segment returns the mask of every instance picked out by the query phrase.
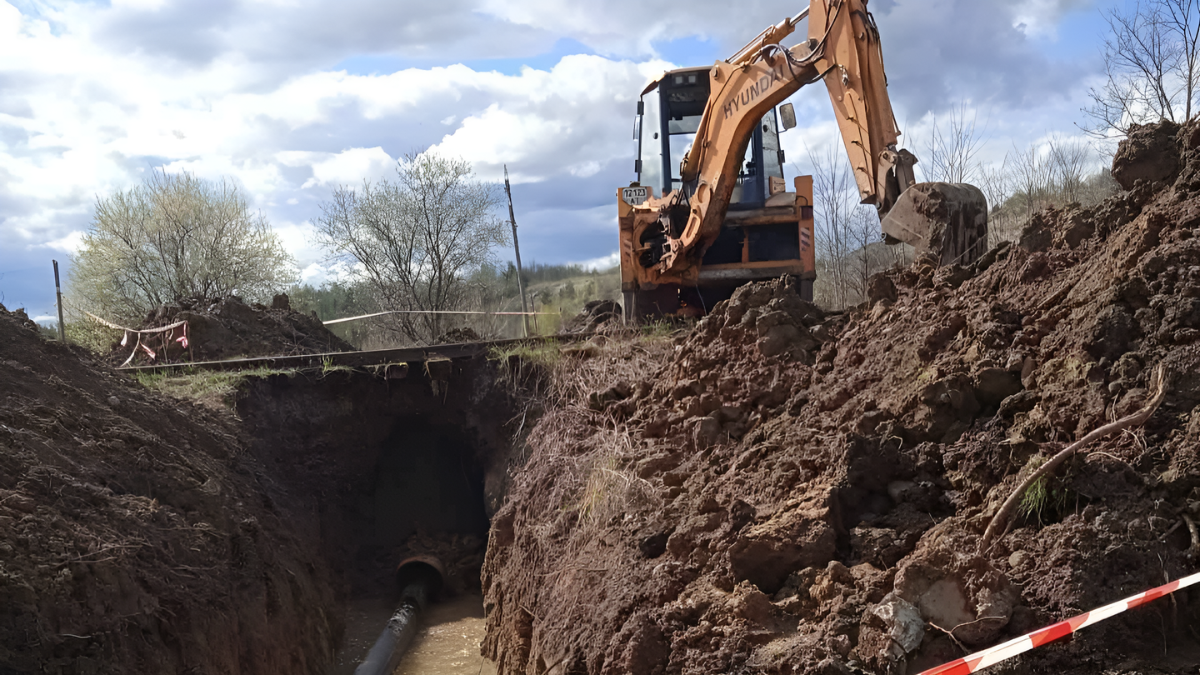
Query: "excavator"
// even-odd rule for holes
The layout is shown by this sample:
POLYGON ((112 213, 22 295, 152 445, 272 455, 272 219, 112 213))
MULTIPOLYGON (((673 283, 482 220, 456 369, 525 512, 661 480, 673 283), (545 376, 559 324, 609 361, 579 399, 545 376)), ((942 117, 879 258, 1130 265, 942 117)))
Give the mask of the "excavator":
POLYGON ((617 190, 622 284, 626 321, 673 314, 700 315, 743 283, 791 274, 798 278, 804 299, 811 300, 816 271, 812 176, 798 176, 787 191, 779 133, 796 126, 794 107, 783 101, 806 85, 824 81, 862 203, 876 206, 886 242, 911 244, 919 255, 930 257, 938 264, 968 264, 982 254, 987 242, 987 202, 979 188, 961 183, 916 183, 913 168, 918 158, 897 146, 899 132, 889 100, 878 28, 865 0, 813 0, 809 8, 766 29, 726 61, 707 67, 670 70, 652 81, 640 95, 635 126, 637 142, 636 181, 617 190), (808 40, 788 48, 780 44, 807 18, 808 40))

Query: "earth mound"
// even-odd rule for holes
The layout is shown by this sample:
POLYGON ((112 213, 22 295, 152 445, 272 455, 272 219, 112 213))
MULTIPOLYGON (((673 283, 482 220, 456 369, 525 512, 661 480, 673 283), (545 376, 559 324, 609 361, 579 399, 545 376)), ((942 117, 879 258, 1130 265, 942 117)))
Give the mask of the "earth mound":
MULTIPOLYGON (((571 367, 605 396, 552 403, 530 435, 529 460, 494 521, 482 578, 489 612, 485 654, 499 661, 500 673, 914 673, 1194 572, 1200 543, 1200 298, 1200 141, 1200 126, 1147 131, 1152 142, 1132 139, 1117 155, 1131 167, 1152 164, 1164 136, 1174 144, 1178 167, 1131 174, 1130 189, 1093 208, 1070 206, 1038 213, 1015 244, 1003 244, 970 266, 936 267, 925 261, 872 278, 868 303, 844 314, 829 314, 803 301, 791 279, 743 287, 706 317, 662 359, 659 352, 603 353, 571 367), (1167 398, 1144 426, 1095 442, 1028 492, 1008 531, 986 546, 981 535, 1018 482, 1073 440, 1144 405, 1154 369, 1167 372, 1167 398)), ((997 673, 1191 673, 1200 659, 1200 591, 1190 590, 1122 614, 1058 642, 988 669, 997 673)))
POLYGON ((231 419, 196 405, 155 397, 80 348, 44 340, 17 315, 0 309, 0 673, 323 673, 336 642, 329 574, 314 545, 297 535, 286 507, 289 502, 249 455, 231 419))
POLYGON ((581 312, 565 322, 561 329, 559 334, 577 334, 597 332, 609 325, 620 325, 622 321, 622 309, 619 303, 609 300, 596 300, 587 302, 581 312))
MULTIPOLYGON (((143 335, 142 342, 155 353, 152 360, 144 349, 133 357, 141 362, 204 361, 243 357, 280 356, 352 351, 357 349, 327 329, 314 313, 307 315, 292 310, 287 295, 279 294, 270 307, 259 304, 247 305, 234 295, 219 299, 191 298, 163 305, 147 315, 139 329, 145 330, 166 327, 181 322, 186 322, 186 340, 180 340, 185 334, 179 327, 170 332, 143 335)), ((125 345, 115 344, 110 355, 115 364, 125 362, 134 348, 136 336, 129 336, 125 345)))

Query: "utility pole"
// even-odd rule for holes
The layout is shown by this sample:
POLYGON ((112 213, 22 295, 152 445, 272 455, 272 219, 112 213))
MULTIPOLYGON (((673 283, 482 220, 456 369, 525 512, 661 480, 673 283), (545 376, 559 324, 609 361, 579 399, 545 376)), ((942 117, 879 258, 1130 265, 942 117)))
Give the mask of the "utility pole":
POLYGON ((52 260, 53 265, 56 289, 56 293, 58 320, 58 329, 60 342, 65 345, 66 343, 64 318, 59 277, 59 272, 57 260, 52 260))
POLYGON ((506 164, 504 165, 505 189, 508 200, 508 205, 512 230, 517 272, 517 282, 522 304, 524 334, 525 338, 529 336, 529 327, 528 306, 526 302, 526 297, 523 289, 522 268, 517 233, 517 227, 513 207, 510 184, 506 164))

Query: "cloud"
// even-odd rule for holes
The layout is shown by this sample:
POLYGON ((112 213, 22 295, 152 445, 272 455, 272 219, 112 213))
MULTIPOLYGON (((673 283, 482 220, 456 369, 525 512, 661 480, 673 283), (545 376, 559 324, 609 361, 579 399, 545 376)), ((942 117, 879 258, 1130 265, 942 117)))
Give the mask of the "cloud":
POLYGON ((85 233, 79 230, 75 230, 64 237, 47 242, 43 246, 65 253, 73 255, 78 252, 82 245, 82 240, 85 233))
MULTIPOLYGON (((277 227, 308 279, 322 266, 310 225, 333 186, 390 177, 397 157, 430 149, 469 160, 483 180, 499 180, 508 166, 524 253, 546 262, 600 259, 615 248, 615 188, 632 180, 634 100, 649 78, 672 65, 657 56, 671 40, 698 40, 726 54, 798 7, 782 0, 750 0, 738 6, 701 0, 685 8, 660 0, 618 0, 605 4, 542 0, 511 4, 490 0, 454 0, 423 6, 367 0, 114 0, 110 3, 54 1, 27 5, 0 0, 0 219, 0 270, 44 266, 38 256, 71 249, 88 225, 95 199, 134 187, 156 168, 234 180, 277 227), (547 53, 561 41, 602 54, 573 54, 538 68, 518 68, 520 58, 547 53), (388 67, 364 73, 355 60, 386 55, 388 67), (518 65, 487 61, 515 57, 518 65)), ((998 138, 1039 136, 1076 114, 1073 98, 1087 81, 1087 64, 1051 61, 1037 45, 1064 29, 1063 16, 1092 5, 1086 0, 873 0, 870 5, 880 23, 896 115, 918 140, 932 117, 962 100, 990 114, 989 132, 998 138)), ((805 148, 841 142, 824 88, 815 84, 794 97, 802 126, 782 138, 790 161, 801 159, 805 148)))
POLYGON ((325 185, 346 185, 353 187, 365 180, 376 181, 392 176, 397 164, 396 159, 392 157, 379 146, 371 148, 353 148, 337 153, 323 153, 288 151, 278 153, 279 161, 288 166, 309 166, 313 176, 303 183, 302 189, 325 185))
POLYGON ((602 271, 610 269, 618 265, 620 261, 619 251, 613 251, 611 254, 600 257, 573 263, 589 270, 595 270, 602 271))

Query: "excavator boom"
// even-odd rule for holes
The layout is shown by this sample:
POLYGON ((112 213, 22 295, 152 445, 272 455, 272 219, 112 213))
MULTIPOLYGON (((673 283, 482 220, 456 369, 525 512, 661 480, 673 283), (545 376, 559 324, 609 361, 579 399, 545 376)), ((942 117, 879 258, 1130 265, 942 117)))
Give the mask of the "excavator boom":
POLYGON ((814 0, 808 9, 763 31, 728 60, 716 63, 708 72, 708 95, 692 144, 680 164, 678 184, 665 194, 622 209, 622 266, 637 264, 642 268, 623 272, 623 282, 632 279, 636 287, 655 288, 661 284, 696 285, 705 253, 728 226, 729 205, 738 183, 749 140, 765 114, 807 84, 824 81, 862 203, 876 205, 885 232, 891 239, 907 242, 945 262, 966 260, 980 253, 980 222, 986 238, 986 204, 976 187, 926 183, 923 191, 901 199, 915 182, 912 168, 917 159, 909 152, 897 149, 899 133, 888 95, 879 32, 865 0, 814 0), (790 48, 781 45, 807 17, 808 39, 790 48), (953 252, 948 258, 941 249, 947 245, 953 252), (897 204, 904 205, 900 213, 891 213, 897 204))

